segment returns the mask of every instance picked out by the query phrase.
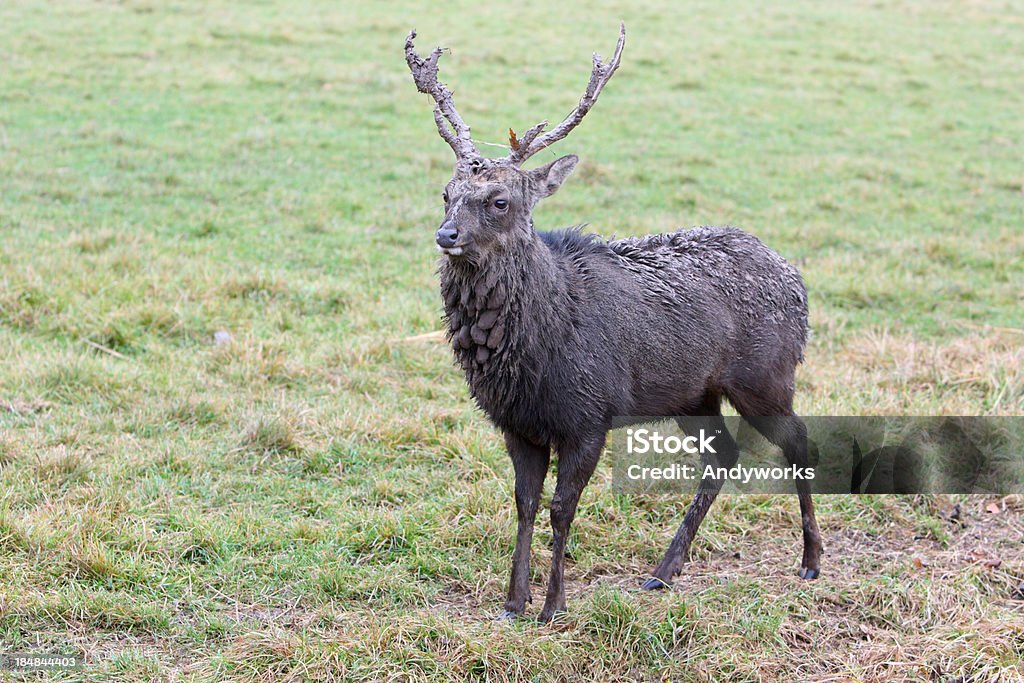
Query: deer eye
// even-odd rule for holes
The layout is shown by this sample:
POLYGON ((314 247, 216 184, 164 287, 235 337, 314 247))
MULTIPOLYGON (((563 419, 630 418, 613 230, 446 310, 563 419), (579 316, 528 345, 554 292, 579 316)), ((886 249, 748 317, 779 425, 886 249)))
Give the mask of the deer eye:
POLYGON ((509 204, 508 200, 504 199, 496 199, 494 202, 494 207, 499 210, 503 210, 507 209, 509 204))

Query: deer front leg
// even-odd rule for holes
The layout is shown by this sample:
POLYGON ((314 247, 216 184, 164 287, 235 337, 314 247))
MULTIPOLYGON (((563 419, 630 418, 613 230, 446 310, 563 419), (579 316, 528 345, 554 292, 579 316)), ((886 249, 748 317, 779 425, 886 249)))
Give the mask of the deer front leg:
POLYGON ((517 534, 507 598, 501 617, 511 618, 523 614, 526 603, 530 601, 529 570, 531 548, 534 523, 550 459, 550 447, 533 445, 515 435, 505 434, 506 445, 515 471, 515 498, 518 522, 517 534))
POLYGON ((563 577, 565 549, 570 527, 574 517, 580 496, 595 469, 604 445, 605 437, 604 433, 581 444, 559 448, 557 483, 550 510, 553 533, 552 564, 545 602, 539 618, 543 622, 549 622, 557 612, 565 611, 566 603, 563 577))
MULTIPOLYGON (((708 481, 702 481, 687 511, 684 519, 660 564, 642 586, 646 590, 658 590, 669 587, 688 557, 690 546, 703 520, 724 483, 718 480, 708 481)), ((693 417, 678 421, 680 425, 687 434, 697 434, 701 428, 716 435, 719 453, 715 456, 705 454, 702 458, 702 466, 709 464, 719 467, 731 468, 737 462, 739 454, 738 447, 728 431, 721 415, 693 417)))

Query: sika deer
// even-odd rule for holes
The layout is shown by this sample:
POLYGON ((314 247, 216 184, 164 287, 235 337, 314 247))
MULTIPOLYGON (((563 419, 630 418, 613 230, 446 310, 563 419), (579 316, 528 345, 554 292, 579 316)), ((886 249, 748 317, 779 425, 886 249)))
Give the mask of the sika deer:
MULTIPOLYGON (((753 236, 733 228, 705 228, 608 242, 574 229, 546 233, 535 231, 532 213, 537 202, 555 192, 577 164, 577 156, 564 156, 529 171, 521 167, 527 159, 569 134, 584 118, 619 65, 626 35, 623 25, 612 60, 605 64, 596 53, 589 83, 577 107, 550 132, 543 121, 514 138, 508 156, 491 160, 480 155, 447 87, 438 81, 439 47, 423 60, 413 49, 414 31, 406 38, 405 53, 418 90, 434 97, 437 129, 456 154, 455 170, 444 191, 445 217, 435 235, 442 256, 439 271, 449 338, 475 401, 503 433, 514 468, 518 530, 504 615, 522 615, 529 600, 529 558, 533 528, 552 449, 558 455, 558 477, 551 505, 553 559, 541 621, 566 608, 563 574, 565 544, 581 493, 595 469, 614 416, 680 416, 686 430, 721 430, 725 447, 718 450, 723 465, 732 466, 738 454, 719 410, 724 397, 795 465, 806 465, 805 425, 792 409, 795 368, 802 360, 807 334, 807 295, 798 271, 753 236)), ((686 558, 691 541, 722 484, 718 482, 701 486, 663 560, 643 586, 649 590, 668 586, 686 558)), ((811 579, 819 575, 820 537, 807 484, 800 481, 798 488, 803 524, 804 551, 800 577, 811 579)))

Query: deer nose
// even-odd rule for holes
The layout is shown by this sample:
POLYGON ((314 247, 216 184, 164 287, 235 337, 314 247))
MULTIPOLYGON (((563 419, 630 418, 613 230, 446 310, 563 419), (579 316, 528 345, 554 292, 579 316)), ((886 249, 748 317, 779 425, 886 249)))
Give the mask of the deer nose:
POLYGON ((455 246, 459 235, 458 231, 453 221, 447 221, 436 231, 436 242, 439 247, 444 248, 451 248, 455 246))

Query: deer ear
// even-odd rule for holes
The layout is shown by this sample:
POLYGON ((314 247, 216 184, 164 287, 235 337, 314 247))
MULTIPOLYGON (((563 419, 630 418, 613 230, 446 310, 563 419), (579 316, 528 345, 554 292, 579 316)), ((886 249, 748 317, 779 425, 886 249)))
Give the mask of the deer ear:
POLYGON ((529 175, 539 198, 547 197, 554 193, 571 173, 578 162, 578 157, 574 155, 566 155, 530 171, 529 175))

